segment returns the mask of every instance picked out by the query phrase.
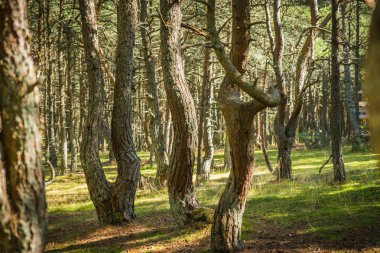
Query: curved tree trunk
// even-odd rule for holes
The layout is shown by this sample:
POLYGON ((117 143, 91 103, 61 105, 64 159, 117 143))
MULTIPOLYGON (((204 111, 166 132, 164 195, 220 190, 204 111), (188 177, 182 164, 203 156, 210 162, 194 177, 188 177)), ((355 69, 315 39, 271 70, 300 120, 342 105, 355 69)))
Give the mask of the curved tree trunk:
POLYGON ((47 218, 43 170, 42 165, 41 138, 39 130, 38 93, 37 80, 32 59, 30 55, 30 37, 27 19, 27 2, 22 0, 11 0, 0 3, 0 33, 2 37, 0 41, 0 97, 0 205, 0 252, 11 253, 15 252, 30 253, 42 253, 44 249, 47 218))
POLYGON ((180 1, 160 0, 161 24, 160 34, 161 40, 161 63, 163 70, 163 76, 168 104, 172 117, 174 134, 172 147, 168 182, 169 198, 172 213, 176 221, 180 224, 184 224, 188 223, 194 219, 194 211, 200 207, 195 195, 192 178, 195 156, 195 140, 196 118, 194 102, 189 90, 185 77, 181 45, 181 35, 180 30, 182 18, 180 5, 180 1))
POLYGON ((118 41, 116 59, 116 78, 112 126, 112 139, 118 166, 118 174, 115 184, 110 184, 107 180, 99 158, 99 133, 104 114, 103 110, 104 96, 104 78, 99 55, 99 46, 95 16, 95 9, 93 0, 79 0, 82 20, 82 31, 85 48, 85 52, 87 63, 88 82, 90 90, 88 104, 88 111, 85 124, 81 149, 81 158, 91 198, 97 212, 98 219, 101 224, 114 224, 135 219, 134 204, 135 194, 139 179, 139 167, 140 163, 134 147, 130 123, 131 119, 131 105, 132 83, 134 34, 137 11, 136 1, 119 1, 117 6, 118 26, 118 41))
POLYGON ((146 85, 148 100, 147 99, 149 109, 148 116, 149 131, 152 138, 152 144, 157 163, 157 167, 156 180, 160 185, 164 185, 168 175, 169 159, 167 149, 164 142, 164 135, 162 121, 162 117, 159 106, 158 87, 156 79, 155 59, 151 50, 152 44, 152 38, 151 34, 153 30, 151 26, 152 20, 148 16, 147 8, 148 10, 147 0, 140 0, 141 9, 140 12, 141 29, 140 29, 142 41, 147 80, 146 85))
MULTIPOLYGON (((274 68, 276 75, 276 82, 280 87, 282 94, 282 102, 278 107, 277 114, 275 118, 274 127, 278 148, 278 179, 292 179, 292 162, 291 155, 292 147, 295 141, 296 132, 300 115, 302 110, 304 97, 308 87, 305 83, 306 75, 308 71, 308 67, 307 62, 309 57, 313 55, 314 43, 315 38, 320 29, 311 29, 298 55, 296 66, 295 81, 296 79, 295 100, 293 110, 287 113, 290 109, 287 105, 288 97, 286 93, 285 81, 283 75, 282 63, 284 48, 284 36, 281 19, 281 0, 274 0, 274 26, 275 36, 273 37, 269 22, 267 19, 268 32, 271 42, 273 52, 274 68), (286 114, 290 114, 289 120, 286 120, 286 114)), ((311 26, 316 27, 318 18, 318 4, 316 0, 310 0, 311 26)), ((323 28, 329 21, 332 17, 328 15, 324 18, 319 27, 323 28)), ((268 4, 266 3, 268 12, 268 4)))
POLYGON ((218 252, 234 252, 244 247, 240 237, 241 231, 242 220, 253 174, 254 162, 254 135, 255 131, 253 119, 256 114, 268 106, 276 106, 280 101, 279 92, 271 88, 274 94, 269 94, 257 88, 256 85, 245 80, 242 76, 246 70, 248 62, 250 37, 250 0, 232 0, 232 39, 230 57, 225 53, 223 44, 221 42, 215 24, 215 0, 208 0, 207 23, 210 40, 218 59, 224 68, 226 75, 219 91, 219 103, 226 122, 228 136, 231 149, 232 169, 225 188, 214 214, 214 218, 211 233, 211 246, 213 251, 218 252), (243 102, 240 97, 241 89, 253 98, 247 102, 243 102))

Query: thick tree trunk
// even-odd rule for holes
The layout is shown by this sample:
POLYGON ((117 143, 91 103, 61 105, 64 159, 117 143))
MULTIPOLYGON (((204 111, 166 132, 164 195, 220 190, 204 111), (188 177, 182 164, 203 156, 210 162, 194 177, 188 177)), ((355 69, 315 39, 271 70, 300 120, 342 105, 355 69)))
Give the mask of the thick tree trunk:
POLYGON ((254 141, 253 136, 255 131, 253 121, 255 114, 269 106, 276 106, 280 101, 280 96, 278 91, 272 90, 275 94, 268 94, 259 89, 256 89, 255 85, 245 80, 242 76, 246 70, 248 62, 250 37, 250 0, 232 0, 232 37, 230 57, 226 54, 215 25, 215 0, 208 0, 207 19, 207 24, 210 40, 216 54, 226 73, 226 75, 219 91, 218 103, 219 103, 226 122, 228 136, 231 149, 232 169, 228 180, 226 186, 215 211, 211 233, 211 246, 213 251, 218 252, 232 252, 244 248, 240 237, 243 214, 253 175, 254 161, 254 141), (240 98, 241 89, 249 94, 253 99, 247 102, 243 102, 240 98))
POLYGON ((338 9, 338 0, 332 0, 332 30, 331 45, 332 49, 331 68, 331 72, 332 76, 331 81, 331 101, 330 124, 332 144, 331 143, 332 153, 332 159, 334 170, 334 181, 339 182, 344 182, 346 178, 346 173, 343 158, 342 133, 341 121, 342 117, 341 107, 340 90, 340 78, 339 55, 339 32, 338 9))
MULTIPOLYGON (((152 140, 152 146, 157 163, 157 168, 156 179, 159 184, 163 186, 168 176, 169 159, 167 149, 164 142, 164 133, 162 121, 162 117, 159 106, 158 87, 156 79, 156 60, 153 55, 152 48, 152 37, 151 35, 153 31, 151 23, 154 21, 150 18, 148 18, 148 9, 147 0, 141 0, 140 3, 141 7, 140 14, 140 20, 142 24, 140 29, 142 41, 145 66, 147 79, 146 86, 148 102, 147 104, 149 109, 148 114, 148 120, 149 130, 152 140)), ((151 0, 149 4, 152 4, 151 0)))
POLYGON ((42 165, 41 136, 39 130, 38 95, 37 80, 32 59, 30 55, 30 37, 27 19, 27 2, 20 0, 13 0, 0 3, 0 32, 2 36, 0 43, 0 132, 0 252, 9 253, 17 252, 28 253, 42 253, 44 249, 47 217, 43 170, 42 165))
MULTIPOLYGON (((241 238, 241 230, 242 220, 245 208, 246 199, 248 195, 253 174, 254 160, 253 120, 254 114, 246 108, 238 106, 223 104, 222 110, 226 118, 226 125, 229 138, 229 142, 231 149, 232 169, 226 185, 214 214, 214 218, 211 233, 211 241, 212 249, 216 252, 234 252, 244 247, 241 238)), ((221 96, 219 101, 225 100, 225 97, 221 96)))
POLYGON ((118 166, 118 175, 115 184, 112 188, 112 200, 117 203, 124 219, 131 220, 137 218, 134 209, 134 204, 136 191, 140 178, 140 160, 137 155, 133 141, 131 122, 132 118, 133 73, 134 59, 133 51, 135 40, 135 34, 137 18, 137 0, 119 0, 117 7, 117 20, 118 40, 116 54, 116 69, 114 99, 114 104, 112 114, 112 122, 111 126, 112 132, 112 140, 113 148, 118 166))
POLYGON ((133 59, 134 33, 137 7, 135 0, 118 2, 118 41, 116 58, 117 72, 114 96, 114 104, 112 126, 112 138, 118 165, 118 174, 115 184, 110 184, 107 180, 99 158, 99 134, 101 122, 104 118, 103 106, 104 100, 104 78, 99 55, 99 47, 94 2, 86 0, 79 0, 82 20, 82 31, 86 58, 89 89, 88 111, 85 124, 81 149, 81 158, 91 198, 97 212, 98 219, 101 224, 114 224, 135 219, 134 205, 135 193, 139 179, 139 161, 134 148, 130 123, 131 117, 131 106, 133 59))
POLYGON ((191 222, 194 218, 194 211, 200 207, 195 195, 192 178, 195 156, 195 140, 196 116, 194 102, 189 90, 185 77, 183 56, 181 46, 181 35, 180 30, 182 18, 180 5, 180 1, 174 2, 167 0, 160 0, 161 24, 160 34, 161 38, 161 63, 163 70, 163 75, 168 104, 171 112, 173 123, 173 131, 174 131, 172 152, 170 164, 168 184, 169 194, 169 199, 172 213, 176 221, 180 224, 185 224, 191 222))
POLYGON ((371 23, 369 45, 367 62, 366 73, 367 94, 369 105, 370 122, 373 136, 373 142, 375 146, 375 149, 378 154, 380 153, 380 87, 380 67, 379 69, 380 54, 380 5, 377 0, 376 8, 373 14, 371 23))

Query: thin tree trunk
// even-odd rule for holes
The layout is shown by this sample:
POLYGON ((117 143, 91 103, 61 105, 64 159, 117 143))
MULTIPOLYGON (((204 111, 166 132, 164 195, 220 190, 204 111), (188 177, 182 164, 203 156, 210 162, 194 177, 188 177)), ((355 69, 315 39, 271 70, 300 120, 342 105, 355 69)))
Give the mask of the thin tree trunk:
MULTIPOLYGON (((167 149, 164 142, 164 133, 162 121, 162 117, 159 106, 158 87, 156 79, 156 60, 153 55, 152 48, 152 31, 153 33, 152 24, 153 20, 148 17, 148 9, 147 0, 140 0, 141 9, 140 12, 140 20, 142 24, 140 29, 143 47, 143 52, 147 79, 146 86, 147 94, 148 118, 149 130, 152 140, 152 144, 157 163, 157 167, 156 180, 160 185, 164 185, 168 175, 169 159, 167 149)), ((153 3, 149 0, 150 5, 153 3)))
POLYGON ((200 206, 196 198, 192 178, 195 156, 195 140, 196 116, 194 102, 189 90, 185 77, 183 56, 181 46, 181 35, 180 30, 182 18, 180 1, 174 2, 167 0, 160 0, 161 28, 160 27, 161 47, 161 63, 163 70, 163 75, 168 104, 172 117, 173 123, 174 141, 170 164, 168 184, 169 198, 172 213, 176 221, 180 224, 186 224, 194 220, 194 213, 200 206))
POLYGON ((47 211, 42 163, 41 138, 39 128, 38 95, 38 84, 32 58, 30 54, 30 37, 27 18, 27 2, 20 0, 12 0, 0 3, 0 33, 2 37, 0 41, 0 130, 0 208, 1 212, 0 225, 0 252, 9 253, 17 252, 28 253, 42 253, 44 250, 47 219, 47 211))
POLYGON ((342 119, 341 107, 340 90, 340 78, 339 55, 339 32, 338 9, 338 0, 332 0, 332 29, 331 46, 332 50, 331 65, 331 73, 332 77, 331 82, 331 101, 330 124, 332 144, 331 143, 332 153, 332 159, 334 171, 334 181, 339 182, 344 182, 346 178, 346 173, 343 158, 342 135, 341 119, 342 119))
POLYGON ((62 38, 64 17, 64 0, 60 0, 59 5, 58 36, 57 45, 58 49, 57 53, 58 63, 58 78, 60 105, 59 103, 60 126, 60 169, 60 174, 62 175, 67 174, 68 168, 68 162, 67 139, 66 116, 65 99, 66 95, 65 91, 64 70, 62 38))
POLYGON ((54 96, 53 96, 52 71, 51 48, 51 39, 50 10, 50 1, 45 1, 45 14, 46 36, 46 49, 47 53, 46 62, 47 66, 46 77, 46 92, 45 96, 47 101, 46 102, 46 110, 45 114, 47 115, 46 122, 46 127, 45 131, 47 132, 47 137, 48 149, 46 150, 48 159, 56 169, 58 160, 56 152, 55 134, 54 121, 54 113, 53 102, 54 96))
POLYGON ((204 134, 203 143, 204 153, 202 165, 201 174, 204 179, 209 180, 210 178, 211 168, 213 161, 214 152, 213 137, 212 115, 212 111, 211 104, 213 100, 213 96, 214 92, 213 88, 211 66, 211 48, 207 47, 205 55, 204 72, 204 84, 207 87, 205 91, 206 93, 205 98, 204 108, 205 112, 204 129, 204 134))
POLYGON ((75 104, 75 98, 76 88, 75 82, 72 81, 72 71, 75 59, 74 58, 72 50, 73 50, 72 44, 73 44, 72 38, 73 34, 73 30, 71 28, 66 31, 65 35, 66 39, 66 47, 67 62, 66 81, 68 89, 68 102, 67 104, 69 109, 68 114, 68 119, 69 137, 70 141, 69 141, 71 156, 71 161, 70 172, 76 172, 78 164, 77 165, 78 156, 77 158, 78 153, 77 148, 77 125, 78 121, 77 116, 77 110, 75 104))
POLYGON ((360 149, 360 132, 358 120, 357 115, 356 117, 355 100, 353 94, 351 74, 350 59, 350 50, 349 45, 348 36, 346 36, 346 25, 347 21, 346 16, 346 5, 342 3, 341 7, 342 19, 341 18, 342 24, 342 32, 345 37, 345 41, 343 46, 343 50, 344 76, 345 105, 347 110, 348 118, 349 125, 352 132, 352 151, 356 151, 360 149))
POLYGON ((211 83, 210 63, 211 61, 211 49, 207 47, 204 50, 203 77, 202 88, 200 103, 200 109, 198 127, 198 143, 197 166, 197 175, 196 179, 197 183, 198 183, 204 180, 209 180, 211 166, 213 154, 211 120, 210 107, 211 91, 210 93, 211 83), (203 149, 205 150, 205 154, 204 158, 202 157, 203 149), (206 129, 207 125, 209 127, 206 129))
POLYGON ((224 168, 226 169, 230 169, 232 167, 231 154, 231 149, 230 147, 228 133, 226 133, 225 137, 224 154, 224 168))

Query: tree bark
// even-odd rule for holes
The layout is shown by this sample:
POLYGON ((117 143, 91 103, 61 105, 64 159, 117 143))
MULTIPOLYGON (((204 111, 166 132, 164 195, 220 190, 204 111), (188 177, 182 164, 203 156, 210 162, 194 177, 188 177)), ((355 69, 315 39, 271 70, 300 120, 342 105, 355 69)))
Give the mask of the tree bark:
POLYGON ((195 195, 192 178, 195 156, 195 140, 196 118, 194 102, 189 90, 185 77, 183 55, 181 47, 181 35, 180 30, 182 18, 180 1, 160 0, 161 27, 160 31, 161 43, 161 63, 163 71, 163 77, 167 98, 168 105, 172 116, 174 136, 170 162, 169 177, 168 181, 169 199, 172 213, 176 221, 180 224, 186 224, 194 220, 194 211, 200 207, 195 195))
POLYGON ((64 70, 62 36, 63 32, 64 12, 64 0, 60 0, 59 3, 58 33, 57 46, 58 48, 57 53, 58 63, 57 61, 58 75, 59 97, 60 105, 59 103, 60 135, 60 174, 63 175, 67 174, 68 170, 68 161, 67 138, 66 113, 65 99, 66 97, 65 89, 64 70))
POLYGON ((256 85, 244 79, 243 75, 246 71, 248 62, 250 35, 250 0, 232 0, 232 37, 230 57, 228 57, 220 40, 215 23, 215 0, 208 0, 207 19, 207 24, 210 40, 218 59, 225 71, 226 75, 219 91, 218 103, 219 103, 226 122, 227 132, 231 149, 232 169, 223 193, 215 210, 211 232, 211 246, 213 251, 218 252, 234 252, 243 248, 243 244, 241 240, 241 225, 247 197, 253 175, 254 161, 254 132, 255 132, 253 120, 255 115, 268 106, 276 106, 280 101, 280 96, 277 90, 271 88, 271 93, 267 93, 256 87, 256 85), (243 102, 240 97, 241 89, 254 99, 247 102, 243 102))
POLYGON ((197 182, 199 182, 210 179, 210 174, 211 166, 213 158, 214 149, 212 141, 212 126, 211 121, 212 113, 211 108, 212 94, 211 71, 211 48, 207 47, 204 50, 203 76, 202 91, 200 106, 200 119, 198 125, 198 139, 197 182), (202 155, 204 149, 204 157, 202 155))
MULTIPOLYGON (((153 31, 151 23, 154 21, 148 17, 148 9, 147 0, 140 0, 141 9, 140 10, 140 21, 142 22, 140 30, 141 34, 145 67, 147 82, 146 82, 148 114, 148 127, 152 140, 152 148, 153 148, 157 163, 156 181, 163 186, 168 176, 169 159, 167 149, 164 142, 164 135, 163 131, 162 117, 159 106, 158 87, 156 76, 156 60, 153 55, 152 48, 152 37, 151 35, 153 31)), ((149 1, 151 5, 153 3, 149 1)))
POLYGON ((331 137, 332 141, 331 145, 332 151, 332 159, 334 171, 334 182, 344 182, 346 178, 346 173, 343 158, 342 135, 341 119, 342 119, 341 107, 340 90, 340 77, 339 54, 339 32, 338 9, 339 4, 337 0, 332 0, 332 27, 331 48, 332 52, 331 63, 331 73, 332 77, 331 82, 331 102, 330 100, 331 105, 330 120, 331 137))
POLYGON ((346 25, 347 21, 346 16, 346 4, 342 4, 341 6, 342 20, 341 18, 342 24, 342 32, 345 37, 345 41, 343 45, 343 52, 344 74, 344 78, 345 104, 347 111, 348 117, 348 121, 352 134, 352 151, 356 151, 360 149, 360 132, 358 120, 356 113, 355 104, 355 100, 353 94, 353 88, 351 76, 350 57, 350 50, 349 39, 346 35, 346 25))
POLYGON ((46 36, 46 50, 47 54, 46 61, 47 66, 46 73, 46 95, 45 93, 46 101, 45 113, 46 119, 46 127, 45 131, 47 132, 47 146, 46 155, 55 169, 56 169, 58 160, 56 152, 55 134, 54 121, 54 117, 53 102, 54 96, 52 80, 52 71, 51 48, 51 36, 50 13, 50 1, 45 1, 45 14, 46 36))
POLYGON ((30 54, 30 36, 27 19, 27 2, 20 0, 12 0, 0 3, 0 32, 1 36, 0 45, 0 134, 0 211, 1 215, 0 224, 0 252, 10 253, 15 252, 25 252, 40 253, 44 251, 47 217, 47 209, 45 197, 44 178, 42 165, 41 136, 39 131, 38 92, 38 84, 32 58, 30 54))
POLYGON ((99 134, 101 122, 104 118, 104 76, 99 55, 99 48, 94 1, 79 0, 82 20, 82 32, 85 49, 89 89, 88 110, 84 128, 81 149, 81 158, 91 198, 97 212, 98 219, 101 224, 115 224, 135 219, 134 205, 135 193, 139 179, 139 161, 132 140, 132 134, 130 125, 131 115, 131 105, 132 83, 134 34, 137 7, 135 1, 119 1, 117 6, 118 22, 118 41, 116 59, 117 70, 116 77, 112 126, 112 135, 113 145, 118 166, 118 173, 115 183, 112 184, 107 180, 99 158, 99 134))
POLYGON ((370 30, 369 34, 370 34, 367 63, 366 69, 367 71, 366 75, 367 95, 368 100, 369 104, 370 124, 372 130, 373 138, 372 142, 374 143, 376 152, 380 154, 380 107, 379 103, 380 99, 380 69, 379 69, 380 51, 380 5, 378 1, 377 2, 376 7, 373 13, 370 30))
POLYGON ((75 100, 76 94, 76 83, 72 81, 72 73, 73 67, 75 63, 75 58, 73 54, 74 47, 72 47, 73 43, 72 38, 74 32, 71 28, 66 28, 65 36, 66 40, 67 69, 66 74, 66 81, 68 89, 68 108, 70 108, 68 114, 69 142, 70 147, 71 159, 70 172, 76 172, 78 164, 77 163, 78 158, 77 141, 78 118, 77 117, 77 107, 75 106, 76 98, 75 100))
POLYGON ((117 22, 118 40, 116 52, 116 69, 114 97, 114 102, 112 114, 112 124, 111 122, 113 148, 118 166, 118 175, 115 183, 112 188, 112 196, 113 206, 118 205, 119 212, 123 214, 123 219, 131 220, 136 218, 134 207, 135 196, 140 178, 140 160, 137 155, 133 141, 132 129, 131 125, 132 115, 133 74, 134 58, 133 52, 135 40, 135 34, 138 9, 137 0, 119 0, 117 7, 117 22))
POLYGON ((204 85, 206 85, 205 96, 206 98, 204 106, 205 113, 204 128, 204 132, 203 145, 204 153, 201 171, 201 174, 204 179, 209 180, 210 178, 211 168, 213 161, 214 152, 213 137, 212 115, 212 111, 211 104, 213 100, 213 96, 214 92, 212 79, 211 60, 211 48, 206 48, 204 68, 204 74, 206 74, 204 77, 204 85))

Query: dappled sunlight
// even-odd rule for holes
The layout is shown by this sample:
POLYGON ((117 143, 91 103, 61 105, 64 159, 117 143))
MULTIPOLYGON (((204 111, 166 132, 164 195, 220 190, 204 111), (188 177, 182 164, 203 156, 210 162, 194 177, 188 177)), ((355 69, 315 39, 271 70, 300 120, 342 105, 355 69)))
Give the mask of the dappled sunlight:
MULTIPOLYGON (((256 152, 256 165, 242 225, 242 235, 248 247, 271 247, 273 241, 296 241, 301 248, 347 249, 362 248, 366 245, 377 248, 380 244, 374 237, 374 234, 380 226, 378 216, 380 212, 380 172, 372 154, 361 152, 346 157, 348 182, 343 185, 332 184, 332 169, 329 164, 320 175, 317 168, 327 159, 328 151, 294 151, 294 171, 295 179, 291 181, 285 180, 278 183, 275 176, 269 174, 260 152, 256 152), (355 243, 342 242, 343 238, 359 237, 363 241, 354 240, 355 243), (338 246, 333 244, 339 240, 338 246)), ((100 227, 97 223, 94 208, 88 194, 84 175, 79 169, 78 173, 58 177, 51 185, 47 186, 47 194, 49 209, 49 241, 46 252, 125 252, 180 252, 191 248, 200 253, 209 249, 210 224, 195 224, 188 227, 178 227, 172 218, 166 189, 137 191, 135 206, 138 220, 122 226, 114 226, 100 227)), ((211 179, 195 189, 199 202, 206 207, 215 208, 223 191, 230 170, 211 173, 211 179)), ((142 175, 155 177, 155 168, 146 165, 141 168, 142 175)), ((115 166, 106 170, 107 177, 116 177, 115 166)), ((276 151, 270 150, 271 160, 275 161, 276 151)), ((223 164, 223 155, 219 153, 219 162, 223 164)), ((148 160, 147 152, 139 154, 148 160)))

